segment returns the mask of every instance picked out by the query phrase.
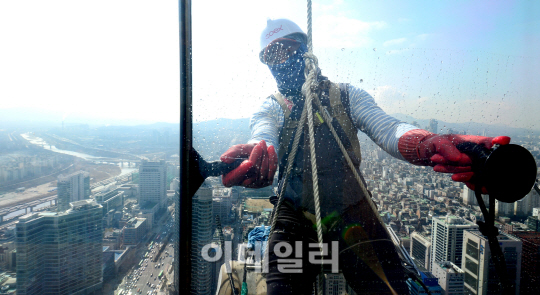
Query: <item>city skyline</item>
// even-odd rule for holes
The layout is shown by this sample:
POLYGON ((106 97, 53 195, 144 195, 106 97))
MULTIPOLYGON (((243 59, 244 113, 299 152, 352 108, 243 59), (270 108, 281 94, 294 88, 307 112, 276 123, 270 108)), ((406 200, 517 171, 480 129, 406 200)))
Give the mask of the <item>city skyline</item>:
MULTIPOLYGON (((105 268, 113 270, 117 256, 136 255, 137 259, 123 258, 128 271, 103 273, 104 288, 122 290, 155 289, 150 286, 140 286, 151 281, 164 269, 155 256, 158 250, 152 248, 151 239, 167 237, 165 233, 172 226, 152 227, 156 219, 152 216, 157 206, 149 208, 140 207, 141 195, 144 191, 136 186, 150 179, 157 183, 165 178, 157 175, 178 169, 178 157, 173 157, 176 150, 167 151, 165 132, 148 132, 134 128, 130 129, 119 128, 100 133, 90 134, 81 131, 56 129, 59 133, 49 133, 44 140, 54 140, 55 145, 70 142, 69 146, 64 145, 64 149, 85 147, 85 152, 103 154, 108 150, 125 151, 124 155, 138 155, 153 159, 157 154, 167 159, 167 169, 157 169, 161 162, 138 160, 130 160, 136 163, 99 166, 103 169, 108 166, 121 167, 115 174, 126 168, 133 172, 139 171, 139 175, 125 178, 106 176, 112 181, 121 181, 118 185, 110 186, 111 182, 95 179, 97 171, 90 171, 92 198, 102 206, 104 235, 102 242, 105 268), (145 251, 152 265, 146 270, 145 251), (141 253, 130 254, 133 247, 140 249, 141 253), (115 276, 123 281, 119 284, 112 281, 115 276), (133 282, 139 277, 143 278, 142 283, 133 282), (152 175, 143 176, 145 168, 152 175), (144 227, 151 231, 145 237, 144 227), (112 254, 115 259, 104 259, 112 254), (133 129, 133 133, 125 132, 133 129)), ((391 157, 374 144, 361 139, 364 158, 361 169, 381 215, 387 225, 395 231, 397 239, 402 241, 407 252, 411 251, 412 259, 427 261, 426 249, 413 250, 416 241, 412 241, 415 231, 425 236, 426 241, 431 241, 432 223, 438 216, 454 215, 472 222, 481 217, 478 206, 463 204, 463 185, 450 180, 450 176, 433 172, 430 168, 411 165, 391 157)), ((219 185, 220 179, 211 179, 213 193, 208 192, 209 199, 219 197, 222 202, 207 203, 205 213, 207 217, 220 213, 228 234, 234 233, 233 243, 241 244, 250 226, 268 222, 268 212, 255 212, 256 207, 242 201, 245 197, 256 194, 236 188, 232 194, 236 196, 231 208, 223 198, 228 196, 219 185), (242 228, 247 225, 247 230, 242 228)), ((531 211, 536 219, 539 211, 531 209, 539 204, 528 199, 540 200, 534 191, 520 203, 513 204, 515 209, 507 212, 499 220, 498 226, 503 230, 524 230, 530 228, 531 211)), ((538 138, 516 137, 515 142, 531 150, 538 157, 538 138)), ((8 245, 2 260, 10 266, 9 255, 13 256, 13 251, 8 245)), ((214 150, 226 146, 226 142, 212 144, 214 150)), ((166 242, 157 247, 174 251, 166 242)), ((194 238, 205 234, 207 238, 211 232, 195 233, 194 238)), ((193 244, 196 252, 200 252, 202 244, 193 244)), ((98 164, 86 156, 90 161, 87 169, 98 164)), ((16 141, 26 150, 27 141, 16 141)), ((168 204, 172 206, 172 195, 168 191, 168 204)), ((34 151, 45 147, 31 145, 34 151)), ((35 136, 42 137, 45 133, 36 132, 35 136)), ((169 188, 168 182, 158 186, 169 188)), ((167 283, 155 280, 155 285, 167 283)), ((154 216, 167 218, 168 214, 154 216)), ((166 211, 172 213, 172 207, 168 207, 166 211)), ((20 158, 21 163, 30 161, 20 158)), ((11 138, 16 138, 16 134, 10 134, 11 138)), ((23 189, 33 191, 33 187, 23 189)), ((170 236, 174 241, 179 238, 170 236)), ((216 279, 209 279, 213 284, 216 279)), ((117 157, 117 153, 109 156, 117 157)), ((232 126, 231 132, 237 127, 232 126)), ((449 240, 448 245, 454 243, 449 240)))

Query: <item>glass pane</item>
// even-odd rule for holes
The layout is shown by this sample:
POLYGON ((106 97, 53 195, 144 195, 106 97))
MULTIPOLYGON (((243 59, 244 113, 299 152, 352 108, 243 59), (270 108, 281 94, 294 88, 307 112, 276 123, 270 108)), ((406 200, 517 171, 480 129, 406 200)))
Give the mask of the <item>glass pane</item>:
POLYGON ((472 241, 468 240, 470 241, 467 244, 467 248, 466 252, 467 250, 466 254, 477 260, 479 259, 478 248, 474 247, 473 244, 477 244, 472 241))
MULTIPOLYGON (((482 3, 457 7, 447 4, 404 5, 400 1, 359 3, 352 1, 325 1, 313 5, 313 48, 320 70, 319 78, 348 84, 349 110, 344 108, 358 134, 361 150, 360 172, 376 208, 356 203, 356 196, 362 196, 342 154, 326 124, 325 114, 334 115, 333 106, 327 105, 325 110, 314 107, 313 115, 321 211, 323 242, 338 241, 341 248, 346 244, 345 235, 333 236, 324 230, 357 235, 354 241, 365 241, 363 255, 355 253, 339 262, 339 274, 333 274, 329 264, 320 277, 328 291, 348 287, 362 293, 369 277, 371 289, 401 286, 392 276, 353 276, 341 267, 358 259, 387 274, 392 272, 394 254, 380 255, 391 240, 399 242, 416 263, 431 259, 421 266, 436 274, 433 265, 448 259, 460 268, 465 253, 477 260, 481 258, 478 244, 463 242, 463 228, 472 229, 482 217, 474 192, 461 183, 452 181, 452 175, 434 172, 428 156, 412 165, 410 157, 420 157, 418 142, 411 143, 412 156, 403 154, 399 147, 406 144, 399 140, 410 130, 419 129, 421 139, 429 132, 457 139, 463 135, 493 137, 502 135, 511 137, 513 143, 527 147, 538 160, 539 120, 527 109, 539 106, 532 77, 538 75, 538 59, 531 48, 538 48, 537 34, 538 23, 526 12, 539 8, 524 2, 494 5, 487 14, 482 3), (363 209, 359 223, 364 233, 356 233, 347 213, 363 209), (388 117, 368 107, 371 99, 388 117), (436 228, 433 218, 451 216, 436 228), (426 238, 418 243, 410 237, 415 232, 426 238), (383 234, 375 230, 380 223, 383 234), (340 210, 352 204, 354 209, 340 210)), ((298 85, 302 85, 302 59, 284 48, 296 48, 302 54, 302 36, 293 34, 296 27, 281 25, 273 20, 284 17, 294 22, 305 32, 307 27, 305 1, 279 1, 264 6, 247 1, 236 7, 217 1, 208 10, 208 3, 193 3, 194 146, 207 162, 220 161, 220 156, 232 153, 236 158, 247 159, 254 145, 264 139, 266 144, 290 154, 294 130, 288 131, 287 110, 291 105, 291 120, 300 118, 304 104, 298 85), (275 95, 278 91, 287 99, 282 101, 275 95), (244 155, 233 150, 247 149, 244 155)), ((205 261, 200 249, 209 244, 208 251, 220 247, 219 230, 214 217, 218 214, 226 233, 232 232, 230 264, 241 282, 246 249, 257 232, 272 222, 270 196, 280 192, 279 180, 286 175, 286 160, 278 162, 279 170, 272 185, 257 189, 245 187, 250 175, 229 182, 232 196, 229 219, 222 213, 229 210, 228 199, 209 191, 223 190, 223 180, 209 177, 196 195, 197 202, 214 197, 212 216, 201 207, 193 208, 194 212, 205 212, 208 226, 194 231, 204 237, 196 253, 200 263, 207 263, 225 275, 226 261, 205 261)), ((291 276, 293 284, 282 283, 276 256, 270 256, 270 280, 298 291, 297 281, 307 288, 316 283, 318 268, 309 263, 307 247, 297 250, 295 241, 317 240, 312 220, 316 219, 311 167, 307 165, 310 149, 306 130, 298 145, 299 154, 284 194, 286 208, 279 212, 287 217, 277 217, 282 223, 277 232, 292 232, 278 236, 292 249, 286 258, 298 261, 297 253, 304 253, 300 262, 305 275, 291 276), (293 222, 306 226, 299 230, 286 227, 293 222)), ((524 218, 514 215, 512 204, 498 209, 502 221, 520 228, 524 218)), ((208 290, 215 274, 194 269, 194 284, 208 290)), ((335 117, 332 122, 350 155, 355 155, 351 138, 335 117)), ((536 195, 518 206, 519 215, 532 215, 536 195)), ((255 251, 248 259, 247 266, 254 269, 265 251, 255 251)), ((330 101, 330 90, 318 84, 323 90, 317 93, 322 101, 330 101)), ((257 275, 248 270, 246 278, 250 290, 257 275)), ((470 274, 466 281, 477 290, 478 283, 470 274)), ((270 238, 269 251, 275 255, 276 240, 270 238)), ((275 286, 268 286, 274 294, 284 290, 275 286)), ((228 287, 228 278, 219 283, 228 287)), ((356 273, 369 273, 358 268, 356 273)))
POLYGON ((478 264, 471 260, 467 258, 466 257, 466 261, 465 265, 466 269, 470 270, 473 274, 478 274, 478 264))
POLYGON ((174 178, 178 177, 179 143, 178 3, 171 1, 159 3, 148 1, 97 1, 87 2, 53 0, 46 3, 41 1, 4 1, 0 3, 0 37, 2 41, 0 52, 0 262, 0 294, 147 294, 167 289, 174 278, 171 216, 174 211, 174 178))
POLYGON ((466 271, 464 277, 464 282, 468 285, 474 289, 477 289, 478 286, 477 285, 478 282, 477 281, 474 277, 467 272, 466 271))

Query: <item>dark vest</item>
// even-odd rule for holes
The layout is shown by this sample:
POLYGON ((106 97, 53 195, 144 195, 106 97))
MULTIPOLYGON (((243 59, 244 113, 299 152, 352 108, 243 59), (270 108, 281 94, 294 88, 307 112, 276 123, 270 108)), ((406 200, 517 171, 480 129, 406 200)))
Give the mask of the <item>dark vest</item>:
MULTIPOLYGON (((326 216, 333 212, 340 213, 348 206, 356 204, 362 200, 363 195, 359 186, 327 124, 320 121, 321 112, 327 111, 333 117, 332 124, 346 149, 358 172, 361 159, 358 139, 356 135, 357 131, 350 118, 350 103, 346 84, 334 84, 326 80, 320 83, 318 93, 322 106, 327 110, 319 110, 314 103, 313 110, 313 118, 316 123, 314 127, 316 156, 319 180, 319 192, 322 217, 326 216), (336 103, 336 90, 339 101, 336 103)), ((298 209, 314 213, 314 203, 309 145, 308 126, 306 125, 300 140, 298 150, 291 173, 284 197, 298 209)), ((284 126, 280 135, 280 161, 279 165, 280 191, 285 172, 287 159, 291 149, 299 118, 295 120, 287 115, 284 108, 285 116, 284 126)))

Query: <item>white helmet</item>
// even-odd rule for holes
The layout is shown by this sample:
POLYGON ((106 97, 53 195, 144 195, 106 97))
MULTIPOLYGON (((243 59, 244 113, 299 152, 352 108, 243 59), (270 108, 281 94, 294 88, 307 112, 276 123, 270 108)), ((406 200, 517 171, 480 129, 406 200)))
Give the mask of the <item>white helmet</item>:
POLYGON ((265 49, 270 43, 276 39, 295 33, 299 33, 303 35, 304 39, 308 39, 306 35, 299 26, 290 20, 286 19, 275 19, 277 20, 268 19, 266 27, 261 34, 260 41, 261 51, 265 49))

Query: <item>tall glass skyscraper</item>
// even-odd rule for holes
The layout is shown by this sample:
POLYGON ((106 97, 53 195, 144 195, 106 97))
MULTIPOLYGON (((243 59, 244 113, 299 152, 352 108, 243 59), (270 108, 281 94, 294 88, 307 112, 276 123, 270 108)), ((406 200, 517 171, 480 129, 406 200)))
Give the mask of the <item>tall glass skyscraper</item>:
POLYGON ((21 217, 16 225, 17 293, 25 295, 34 294, 98 294, 102 287, 102 237, 103 233, 102 222, 102 206, 91 200, 82 200, 70 203, 70 209, 63 212, 51 212, 35 213, 21 217))

